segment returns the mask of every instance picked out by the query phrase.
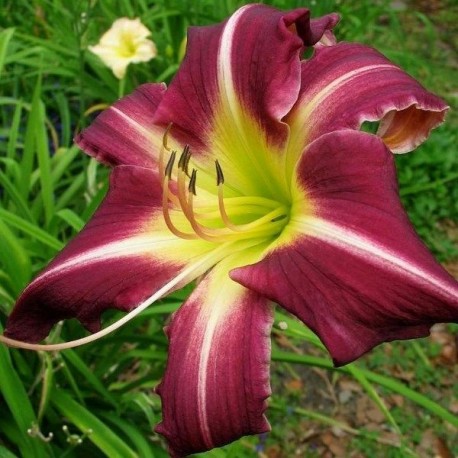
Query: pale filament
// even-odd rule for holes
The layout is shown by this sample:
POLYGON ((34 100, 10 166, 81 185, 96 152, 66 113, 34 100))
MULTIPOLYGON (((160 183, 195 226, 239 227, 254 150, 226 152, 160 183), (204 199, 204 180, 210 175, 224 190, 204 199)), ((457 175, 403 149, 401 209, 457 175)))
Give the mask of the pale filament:
POLYGON ((231 232, 224 229, 215 229, 207 228, 198 223, 195 217, 193 206, 193 192, 189 192, 187 204, 187 213, 183 210, 196 234, 201 238, 208 241, 215 242, 220 241, 227 240, 227 236, 231 234, 231 232), (224 236, 221 238, 217 237, 219 236, 224 236))
POLYGON ((227 213, 224 202, 223 189, 223 183, 218 184, 218 198, 219 210, 221 218, 227 227, 234 231, 241 232, 249 230, 257 227, 267 223, 275 219, 286 215, 287 209, 285 206, 281 206, 268 213, 254 221, 244 224, 234 224, 230 219, 227 213))
MULTIPOLYGON (((169 200, 172 194, 169 189, 169 184, 171 173, 171 169, 173 165, 175 155, 173 154, 170 159, 164 172, 163 185, 162 205, 164 218, 167 226, 172 233, 178 237, 184 239, 193 240, 198 238, 197 234, 183 232, 176 228, 171 219, 169 211, 169 200)), ((177 201, 179 200, 174 196, 177 201)))
MULTIPOLYGON (((262 197, 250 196, 239 196, 235 197, 231 197, 225 198, 225 206, 228 207, 239 206, 244 207, 250 205, 261 207, 271 208, 273 209, 278 207, 278 202, 267 198, 262 197)), ((207 209, 206 205, 202 205, 197 208, 207 209)), ((210 207, 213 208, 213 206, 210 207)))
MULTIPOLYGON (((165 223, 171 232, 178 237, 191 240, 199 238, 212 242, 223 242, 233 239, 250 238, 254 236, 265 236, 272 235, 285 224, 282 220, 287 214, 287 208, 272 200, 258 197, 237 197, 228 199, 229 207, 237 210, 241 208, 248 209, 246 204, 272 209, 267 214, 263 211, 258 219, 244 224, 235 224, 230 218, 226 208, 223 190, 224 176, 218 162, 216 161, 218 196, 218 212, 214 212, 215 204, 209 207, 209 212, 218 218, 224 226, 215 228, 206 226, 200 223, 196 218, 209 219, 207 212, 197 214, 194 208, 194 200, 197 170, 193 169, 192 176, 188 172, 188 166, 191 155, 187 144, 179 158, 176 176, 176 194, 170 188, 176 152, 171 150, 167 143, 168 135, 171 125, 170 123, 163 137, 163 145, 161 149, 159 169, 162 173, 163 178, 162 183, 163 194, 162 203, 165 223), (176 227, 172 220, 169 206, 169 202, 183 213, 186 219, 192 227, 193 233, 184 232, 176 227), (164 166, 164 150, 171 152, 167 165, 164 166), (187 177, 191 178, 187 187, 187 177)), ((198 207, 201 211, 206 207, 198 207)))
MULTIPOLYGON (((194 215, 193 204, 194 193, 189 192, 188 203, 188 212, 191 217, 189 221, 193 229, 202 239, 213 242, 226 241, 233 239, 238 240, 247 238, 251 238, 254 236, 272 235, 285 224, 282 221, 272 222, 267 228, 264 221, 264 229, 260 224, 253 225, 252 228, 255 229, 259 226, 261 226, 258 230, 243 231, 235 234, 230 228, 217 228, 215 229, 206 227, 197 222, 194 215), (245 238, 240 236, 245 232, 245 238)), ((257 223, 258 219, 252 223, 257 223)))

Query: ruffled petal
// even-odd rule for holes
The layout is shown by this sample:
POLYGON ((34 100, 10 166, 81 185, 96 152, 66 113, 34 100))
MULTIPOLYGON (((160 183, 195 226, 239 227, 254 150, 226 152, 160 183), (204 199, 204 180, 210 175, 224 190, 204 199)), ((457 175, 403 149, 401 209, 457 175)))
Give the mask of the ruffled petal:
POLYGON ((169 291, 178 288, 204 272, 215 263, 199 265, 204 255, 213 249, 215 245, 199 240, 182 240, 170 233, 163 221, 161 202, 162 194, 155 172, 149 169, 131 166, 119 166, 112 171, 109 194, 89 223, 24 291, 8 320, 5 335, 14 339, 30 342, 38 342, 46 336, 53 325, 60 320, 75 317, 92 332, 99 330, 101 313, 108 308, 116 308, 128 312, 187 269, 191 272, 169 291))
POLYGON ((166 90, 165 84, 144 84, 136 89, 133 93, 121 99, 100 114, 91 125, 80 133, 75 139, 76 144, 87 153, 101 162, 112 166, 119 165, 136 165, 146 167, 156 168, 165 128, 153 125, 153 115, 166 90))
POLYGON ((288 137, 288 127, 281 121, 296 101, 300 87, 300 53, 304 46, 312 45, 320 39, 326 29, 330 28, 339 20, 335 14, 311 21, 308 9, 299 9, 286 13, 261 4, 243 6, 225 22, 214 26, 190 28, 186 57, 157 110, 154 121, 165 126, 173 122, 172 136, 182 145, 187 143, 209 168, 214 177, 214 158, 218 159, 231 186, 246 195, 277 194, 286 188, 280 164, 282 149, 288 137), (247 170, 254 170, 253 174, 248 177, 247 170))
POLYGON ((155 430, 165 436, 168 442, 171 455, 177 457, 208 450, 228 443, 245 435, 266 432, 270 427, 263 413, 266 408, 266 399, 270 394, 269 375, 270 353, 270 331, 273 319, 272 305, 265 299, 229 279, 228 270, 235 265, 229 257, 212 270, 197 287, 187 301, 175 314, 170 325, 166 330, 170 343, 168 362, 164 378, 157 390, 162 399, 163 411, 163 420, 155 430))
POLYGON ((458 321, 458 284, 435 260, 415 233, 399 200, 393 159, 382 142, 376 136, 349 130, 326 134, 315 141, 305 150, 298 166, 295 201, 290 221, 283 234, 263 260, 257 264, 232 271, 231 277, 245 286, 279 303, 306 323, 322 340, 339 366, 357 358, 381 342, 399 339, 409 339, 427 335, 432 323, 458 321))
POLYGON ((302 63, 301 82, 301 91, 297 103, 285 120, 292 129, 290 151, 295 157, 290 159, 292 169, 298 156, 306 145, 321 135, 344 128, 359 129, 363 121, 381 121, 378 133, 386 144, 393 152, 400 153, 412 150, 427 138, 431 130, 442 122, 448 107, 443 101, 423 88, 420 84, 374 49, 363 45, 351 43, 340 43, 333 46, 321 46, 316 48, 314 57, 302 63))

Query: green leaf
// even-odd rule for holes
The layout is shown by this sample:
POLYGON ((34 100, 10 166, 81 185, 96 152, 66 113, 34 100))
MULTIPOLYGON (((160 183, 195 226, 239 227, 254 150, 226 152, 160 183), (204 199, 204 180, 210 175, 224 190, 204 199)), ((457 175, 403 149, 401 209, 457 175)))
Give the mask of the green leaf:
POLYGON ((56 389, 53 393, 51 400, 55 408, 59 411, 84 433, 92 429, 92 433, 88 434, 87 438, 91 441, 107 456, 111 458, 138 458, 138 455, 111 429, 103 422, 88 410, 84 407, 75 401, 64 391, 56 389))
MULTIPOLYGON (((15 370, 10 357, 9 350, 2 344, 0 344, 0 391, 17 426, 21 439, 18 445, 20 448, 22 456, 34 458, 46 458, 50 456, 47 444, 29 436, 27 432, 32 426, 37 424, 37 419, 25 388, 15 370)), ((9 414, 2 409, 2 416, 6 416, 9 414)), ((0 332, 3 332, 1 325, 0 326, 0 332)))
POLYGON ((56 205, 56 209, 62 209, 66 207, 72 199, 74 199, 76 195, 81 196, 82 194, 81 189, 84 185, 85 178, 83 174, 79 174, 73 179, 71 184, 58 198, 56 205))
POLYGON ((7 52, 8 45, 16 29, 12 28, 8 28, 0 32, 0 75, 1 77, 2 70, 4 65, 7 52))
POLYGON ((108 401, 114 405, 116 405, 116 401, 112 394, 107 390, 103 384, 94 374, 90 369, 78 355, 75 351, 69 349, 61 353, 62 358, 78 372, 82 377, 92 388, 96 392, 100 394, 108 401))
POLYGON ((70 226, 77 232, 79 232, 83 227, 85 223, 76 213, 69 209, 62 209, 57 212, 56 215, 64 221, 70 226))
POLYGON ((394 418, 389 411, 388 408, 383 400, 379 395, 372 384, 368 381, 364 373, 355 365, 348 365, 347 367, 349 372, 360 384, 366 391, 371 399, 373 400, 380 410, 398 433, 401 432, 399 427, 397 423, 394 418))
POLYGON ((60 182, 64 173, 68 172, 69 167, 72 161, 74 161, 77 156, 81 154, 78 148, 74 146, 69 148, 60 148, 54 155, 52 159, 52 179, 55 186, 60 182))
POLYGON ((17 294, 22 290, 24 286, 30 279, 32 272, 30 259, 27 253, 21 243, 3 221, 0 218, 0 243, 1 247, 0 254, 0 262, 4 265, 9 277, 14 293, 17 294))
POLYGON ((17 456, 12 453, 2 446, 0 446, 0 458, 18 458, 17 456))
POLYGON ((108 415, 104 413, 102 415, 105 419, 107 421, 113 424, 129 438, 131 442, 136 448, 138 452, 140 457, 145 458, 155 458, 155 455, 151 447, 151 443, 146 440, 144 436, 144 433, 131 424, 113 415, 108 415))
MULTIPOLYGON (((16 205, 18 213, 22 214, 26 218, 31 221, 35 221, 31 213, 27 202, 25 198, 21 195, 19 191, 14 185, 8 177, 0 170, 0 184, 12 202, 16 205)), ((23 180, 23 174, 20 179, 23 180)), ((22 167, 20 172, 23 172, 22 167)))
POLYGON ((14 115, 13 116, 11 125, 9 131, 9 136, 7 150, 7 157, 12 158, 14 157, 14 154, 17 148, 17 141, 19 133, 20 124, 22 112, 22 105, 19 101, 15 107, 14 115))
POLYGON ((48 226, 54 213, 54 204, 53 189, 50 162, 50 155, 48 145, 48 141, 45 123, 45 111, 44 106, 40 98, 41 84, 40 79, 37 83, 34 93, 31 110, 30 114, 33 120, 34 131, 35 135, 35 143, 37 155, 40 174, 41 193, 40 194, 44 205, 45 217, 48 226))
POLYGON ((0 208, 0 218, 6 223, 10 226, 12 226, 29 235, 33 238, 54 249, 57 251, 63 249, 63 243, 37 226, 21 218, 6 210, 0 208))
MULTIPOLYGON (((423 395, 409 388, 394 378, 387 377, 376 373, 366 369, 359 368, 360 373, 364 375, 366 379, 397 393, 419 405, 438 417, 456 427, 458 427, 458 417, 454 415, 442 406, 423 395)), ((319 367, 344 373, 351 374, 351 370, 349 370, 348 365, 343 367, 335 368, 330 360, 323 358, 313 356, 296 354, 277 350, 272 351, 272 359, 278 361, 305 364, 311 366, 319 367)))

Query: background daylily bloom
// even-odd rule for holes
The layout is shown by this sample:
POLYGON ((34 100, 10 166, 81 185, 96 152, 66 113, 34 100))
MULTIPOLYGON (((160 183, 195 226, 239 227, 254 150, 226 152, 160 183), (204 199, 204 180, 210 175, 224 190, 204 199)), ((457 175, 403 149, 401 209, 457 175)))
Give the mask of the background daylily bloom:
POLYGON ((399 200, 392 152, 406 152, 419 144, 444 117, 447 106, 375 50, 358 44, 336 43, 331 31, 339 18, 333 14, 312 20, 307 9, 282 12, 259 4, 242 7, 224 23, 208 27, 190 28, 186 58, 169 88, 158 84, 145 84, 101 114, 92 125, 78 136, 77 142, 88 154, 113 167, 108 196, 87 226, 24 291, 9 319, 5 333, 7 337, 36 343, 45 337, 54 323, 64 318, 77 317, 91 332, 100 329, 100 314, 106 309, 139 310, 165 294, 203 275, 201 281, 165 329, 171 345, 166 372, 158 390, 163 402, 163 420, 156 429, 168 439, 171 455, 177 457, 223 445, 245 434, 261 433, 270 429, 264 414, 269 393, 270 332, 274 301, 301 319, 321 338, 338 366, 350 362, 381 342, 426 336, 432 323, 458 320, 458 284, 435 260, 416 235, 399 200), (359 131, 364 120, 381 121, 377 136, 359 131), (317 43, 313 57, 301 62, 302 49, 317 43))
POLYGON ((110 68, 118 79, 122 79, 125 75, 127 67, 130 63, 146 62, 157 56, 157 49, 155 43, 147 38, 152 33, 143 25, 139 19, 120 18, 116 20, 108 31, 103 34, 98 44, 94 46, 89 46, 89 50, 95 54, 110 68))

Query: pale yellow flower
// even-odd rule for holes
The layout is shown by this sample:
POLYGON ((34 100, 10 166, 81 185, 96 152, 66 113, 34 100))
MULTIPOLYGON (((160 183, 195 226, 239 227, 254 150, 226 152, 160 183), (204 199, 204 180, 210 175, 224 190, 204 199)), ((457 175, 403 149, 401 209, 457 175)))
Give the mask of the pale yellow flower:
POLYGON ((89 46, 89 50, 95 54, 111 69, 117 78, 122 79, 125 75, 127 67, 130 63, 146 62, 153 58, 157 55, 157 49, 155 43, 147 38, 152 33, 141 23, 140 19, 121 18, 116 20, 108 31, 103 34, 98 44, 94 46, 89 46))

